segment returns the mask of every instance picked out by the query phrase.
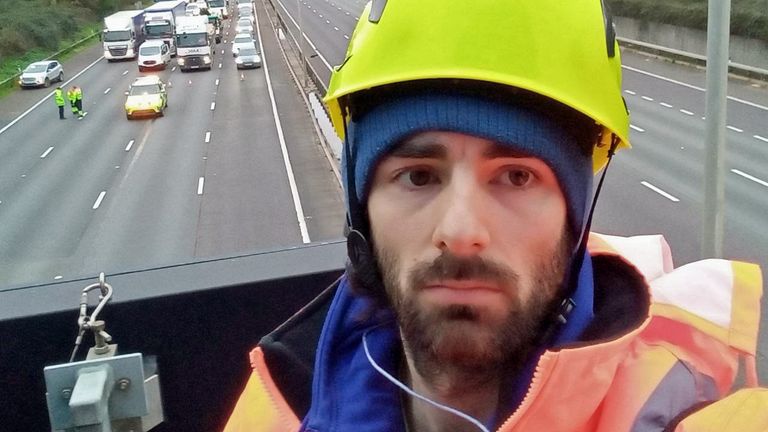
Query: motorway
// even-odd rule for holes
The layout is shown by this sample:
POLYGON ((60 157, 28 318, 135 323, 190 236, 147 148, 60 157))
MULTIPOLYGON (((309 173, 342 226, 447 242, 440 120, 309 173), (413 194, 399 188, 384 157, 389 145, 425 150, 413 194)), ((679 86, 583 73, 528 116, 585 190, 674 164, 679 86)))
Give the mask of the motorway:
MULTIPOLYGON (((610 166, 593 221, 593 231, 618 235, 663 235, 671 247, 675 264, 679 266, 700 259, 701 252, 705 143, 705 72, 699 68, 671 63, 625 49, 622 53, 624 96, 631 113, 630 139, 634 148, 620 152, 610 166)), ((758 263, 764 269, 768 269, 768 232, 764 229, 768 207, 768 96, 765 83, 733 79, 729 83, 725 200, 724 257, 758 263)), ((322 81, 327 84, 331 66, 343 62, 348 40, 364 5, 363 0, 273 0, 275 7, 285 18, 290 33, 298 36, 300 22, 304 36, 303 50, 322 81)), ((768 313, 762 319, 759 352, 759 373, 764 380, 768 378, 768 313)), ((764 295, 762 308, 768 311, 768 299, 764 295)))
MULTIPOLYGON (((161 74, 173 83, 167 117, 145 122, 126 122, 121 111, 123 91, 136 73, 135 64, 97 62, 74 81, 85 89, 88 118, 58 122, 51 99, 0 135, 0 286, 75 276, 113 268, 121 271, 300 244, 303 238, 272 112, 264 70, 246 71, 241 82, 229 54, 217 55, 223 68, 185 75, 173 70, 161 74), (197 195, 200 177, 205 178, 203 195, 197 195), (97 209, 94 205, 102 190, 107 192, 97 209)), ((663 234, 671 245, 676 266, 699 259, 704 179, 704 72, 696 68, 666 62, 642 54, 624 50, 624 94, 632 117, 631 140, 634 148, 620 152, 610 167, 594 220, 593 230, 616 235, 663 234)), ((758 263, 768 270, 768 234, 763 228, 768 208, 768 97, 765 85, 734 79, 729 84, 724 256, 758 263)), ((262 38, 282 125, 311 242, 340 236, 343 211, 340 192, 324 156, 312 134, 311 124, 278 52, 274 34, 265 21, 265 0, 256 0, 262 38)), ((295 35, 300 21, 305 37, 303 49, 325 84, 332 65, 340 63, 364 2, 360 0, 271 0, 288 25, 287 31, 295 35)), ((759 375, 768 380, 768 318, 762 318, 759 375)), ((17 95, 0 102, 0 116, 26 105, 7 102, 17 95)), ((38 96, 47 91, 19 92, 38 96)), ((0 128, 10 121, 0 117, 0 128)))
POLYGON ((125 91, 138 73, 135 61, 107 63, 97 45, 65 64, 66 87, 74 83, 84 89, 84 106, 89 115, 78 121, 67 111, 68 120, 60 121, 51 96, 29 111, 53 89, 18 91, 0 102, 0 285, 1 289, 51 281, 150 268, 287 247, 341 237, 344 218, 341 190, 315 135, 310 116, 285 65, 272 28, 257 1, 260 33, 266 68, 236 71, 228 39, 217 45, 213 70, 183 73, 174 67, 158 73, 168 84, 169 106, 164 118, 128 121, 124 112, 125 91))

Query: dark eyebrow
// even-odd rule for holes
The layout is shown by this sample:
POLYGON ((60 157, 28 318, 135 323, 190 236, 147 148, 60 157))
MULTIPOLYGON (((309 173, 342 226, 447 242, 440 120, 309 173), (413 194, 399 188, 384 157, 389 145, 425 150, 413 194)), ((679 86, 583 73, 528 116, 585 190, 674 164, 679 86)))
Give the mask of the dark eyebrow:
POLYGON ((442 145, 434 142, 409 139, 407 139, 396 146, 389 155, 391 157, 403 158, 430 159, 443 159, 447 157, 447 149, 442 145))

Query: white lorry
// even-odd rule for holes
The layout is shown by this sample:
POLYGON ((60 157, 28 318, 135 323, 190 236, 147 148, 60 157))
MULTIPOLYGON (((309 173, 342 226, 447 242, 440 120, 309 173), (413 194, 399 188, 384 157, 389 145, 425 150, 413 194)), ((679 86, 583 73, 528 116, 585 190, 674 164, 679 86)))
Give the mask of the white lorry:
POLYGON ((125 11, 120 11, 104 18, 102 37, 104 56, 109 62, 120 59, 133 59, 137 57, 138 48, 144 40, 144 24, 145 12, 142 10, 129 10, 125 11))
POLYGON ((212 62, 212 58, 214 51, 213 47, 215 36, 212 32, 212 27, 209 23, 208 16, 181 16, 176 19, 176 27, 177 64, 183 72, 192 69, 211 69, 212 62))
POLYGON ((172 0, 155 3, 145 9, 145 16, 144 27, 147 40, 154 39, 161 39, 168 45, 172 56, 176 56, 176 45, 175 40, 176 18, 185 15, 187 0, 172 0))
POLYGON ((228 10, 226 6, 227 0, 209 0, 207 1, 209 12, 214 15, 215 15, 220 19, 226 19, 229 17, 228 10))

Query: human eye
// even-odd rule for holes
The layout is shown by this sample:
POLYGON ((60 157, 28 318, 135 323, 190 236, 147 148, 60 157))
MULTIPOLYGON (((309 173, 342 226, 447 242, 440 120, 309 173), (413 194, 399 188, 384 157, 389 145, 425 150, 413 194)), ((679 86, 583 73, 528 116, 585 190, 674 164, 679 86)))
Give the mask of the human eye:
POLYGON ((415 167, 413 168, 408 168, 401 171, 395 176, 395 181, 408 188, 414 189, 417 188, 422 188, 430 184, 440 183, 436 174, 430 169, 422 167, 415 167))
POLYGON ((510 167, 506 167, 496 178, 496 182, 500 184, 520 188, 524 188, 531 185, 536 177, 534 172, 529 168, 517 166, 510 167))

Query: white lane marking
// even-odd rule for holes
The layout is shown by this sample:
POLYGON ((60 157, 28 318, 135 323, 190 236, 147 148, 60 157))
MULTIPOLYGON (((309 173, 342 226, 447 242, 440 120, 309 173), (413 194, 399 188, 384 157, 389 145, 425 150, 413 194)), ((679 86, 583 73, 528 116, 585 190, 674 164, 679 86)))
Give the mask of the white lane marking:
POLYGON ((323 15, 321 14, 320 13, 319 18, 323 18, 323 15))
POLYGON ((727 129, 737 132, 741 133, 744 131, 741 129, 730 125, 726 125, 727 129))
POLYGON ((325 23, 330 24, 330 21, 328 20, 325 21, 327 22, 325 23))
POLYGON ((123 76, 127 74, 128 74, 128 72, 130 71, 126 70, 122 73, 123 76))
POLYGON ((219 79, 216 79, 215 82, 215 86, 218 86, 219 84, 219 79))
POLYGON ((134 140, 130 140, 125 148, 126 153, 127 152, 130 151, 130 150, 134 143, 134 140))
POLYGON ((344 38, 348 40, 349 38, 349 36, 345 34, 344 37, 344 38))
POLYGON ((173 66, 171 70, 172 72, 176 70, 176 66, 173 66))
POLYGON ((204 182, 204 177, 199 177, 197 191, 197 195, 201 195, 203 194, 204 182))
POLYGON ((768 138, 758 135, 753 135, 753 138, 760 140, 764 142, 768 142, 768 138))
POLYGON ((667 104, 669 103, 661 102, 660 101, 660 105, 665 107, 668 108, 673 108, 673 105, 667 104))
POLYGON ((111 91, 111 87, 109 88, 107 88, 104 92, 105 95, 109 93, 111 91))
POLYGON ((642 100, 643 99, 647 101, 653 101, 654 99, 650 97, 646 96, 642 96, 642 100))
POLYGON ((205 143, 209 143, 210 141, 211 136, 211 132, 209 131, 207 131, 205 135, 205 143))
POLYGON ((221 69, 222 67, 222 63, 219 63, 218 68, 221 69))
POLYGON ((630 124, 630 128, 638 132, 645 132, 645 130, 637 126, 630 124))
MULTIPOLYGON (((672 83, 703 92, 707 91, 703 88, 665 77, 649 72, 626 65, 622 65, 622 68, 635 72, 672 83)), ((768 107, 755 103, 742 99, 731 96, 726 97, 730 100, 737 102, 763 110, 768 111, 768 107)))
POLYGON ((750 175, 741 171, 737 169, 731 169, 731 172, 738 175, 762 185, 766 187, 768 187, 768 182, 765 181, 750 175))
POLYGON ((694 114, 693 112, 683 109, 680 109, 679 111, 684 114, 691 116, 695 115, 694 114))
POLYGON ((42 154, 41 154, 40 158, 45 158, 54 148, 55 147, 51 146, 42 154))
MULTIPOLYGON (((0 130, 0 134, 4 133, 8 129, 18 122, 32 111, 42 104, 49 98, 53 96, 55 90, 49 93, 31 107, 10 122, 0 130)), ((72 77, 67 81, 61 84, 62 89, 68 84, 77 78, 85 72, 92 67, 98 62, 105 57, 101 56, 72 77)))
POLYGON ((210 108, 210 110, 213 110, 211 111, 215 110, 215 104, 217 103, 213 102, 212 101, 210 108))
POLYGON ((335 32, 336 31, 339 31, 339 28, 338 27, 334 27, 335 32))
POLYGON ((632 95, 636 95, 636 92, 635 92, 631 90, 624 90, 625 93, 632 95))
POLYGON ((54 280, 59 280, 63 278, 63 276, 62 275, 58 275, 54 277, 54 280))
POLYGON ((350 15, 350 12, 346 12, 346 15, 350 15))
POLYGON ((658 193, 668 199, 674 202, 679 202, 680 200, 679 199, 651 184, 646 181, 642 181, 641 184, 654 191, 658 193))
MULTIPOLYGON (((282 126, 276 104, 275 97, 271 82, 266 56, 262 60, 262 61, 268 92, 270 99, 272 108, 272 112, 275 123, 285 167, 294 204, 298 223, 302 238, 303 243, 311 243, 305 217, 299 195, 284 136, 282 126)), ((265 52, 263 45, 263 39, 260 31, 258 15, 256 18, 256 24, 260 49, 260 52, 265 52)))
POLYGON ((102 191, 99 195, 97 199, 94 204, 93 203, 92 209, 98 209, 100 205, 106 194, 106 191, 102 191))

